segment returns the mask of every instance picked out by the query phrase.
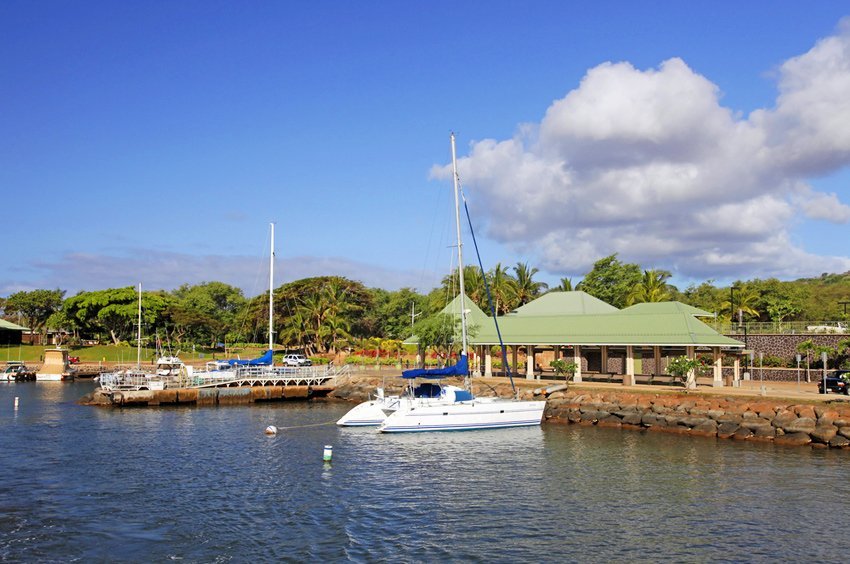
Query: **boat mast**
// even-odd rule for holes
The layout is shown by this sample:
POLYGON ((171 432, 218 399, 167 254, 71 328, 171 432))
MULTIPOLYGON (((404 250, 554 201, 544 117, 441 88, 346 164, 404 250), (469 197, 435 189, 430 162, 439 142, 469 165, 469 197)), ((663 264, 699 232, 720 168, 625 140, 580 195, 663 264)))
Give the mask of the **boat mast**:
POLYGON ((459 187, 456 158, 455 136, 452 131, 451 136, 452 166, 455 206, 458 261, 459 282, 461 301, 461 318, 462 340, 461 356, 467 356, 467 332, 466 319, 464 274, 463 267, 462 250, 461 229, 459 207, 459 187))
POLYGON ((143 284, 139 283, 138 290, 138 311, 137 334, 137 369, 139 369, 141 365, 141 341, 142 311, 142 285, 143 284))
POLYGON ((274 229, 275 223, 270 223, 271 230, 270 259, 269 292, 269 350, 274 350, 273 327, 273 307, 274 301, 273 296, 274 286, 273 288, 274 278, 274 260, 275 256, 274 247, 274 229))

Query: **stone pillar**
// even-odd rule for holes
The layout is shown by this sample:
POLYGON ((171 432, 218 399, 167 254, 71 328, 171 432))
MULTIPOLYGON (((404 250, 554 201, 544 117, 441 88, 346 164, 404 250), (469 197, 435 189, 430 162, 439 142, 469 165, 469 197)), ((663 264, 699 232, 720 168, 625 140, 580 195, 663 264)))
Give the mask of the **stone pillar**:
POLYGON ((713 369, 713 387, 723 387, 724 385, 722 377, 722 356, 720 351, 720 347, 713 347, 712 350, 714 358, 713 369))
POLYGON ((574 352, 573 361, 576 365, 576 371, 572 380, 577 383, 582 382, 582 370, 581 345, 574 345, 574 352))
POLYGON ((518 353, 516 345, 511 345, 511 353, 512 357, 511 366, 512 374, 518 375, 517 369, 518 359, 518 353))
POLYGON ((485 346, 485 362, 484 377, 492 377, 492 361, 491 346, 485 346))
POLYGON ((472 347, 472 353, 473 357, 472 362, 472 376, 475 377, 481 376, 480 365, 480 347, 472 347))
POLYGON ((527 348, 526 377, 529 380, 535 379, 534 366, 534 345, 527 345, 526 348, 527 348))
POLYGON ((634 347, 630 345, 626 345, 626 367, 623 379, 623 386, 633 386, 635 383, 635 370, 634 347))

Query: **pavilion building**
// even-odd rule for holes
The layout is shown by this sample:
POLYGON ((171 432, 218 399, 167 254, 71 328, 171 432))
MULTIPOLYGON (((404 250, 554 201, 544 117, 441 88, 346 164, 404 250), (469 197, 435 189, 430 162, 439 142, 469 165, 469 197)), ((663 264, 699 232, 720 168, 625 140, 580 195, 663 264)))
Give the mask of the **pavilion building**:
MULTIPOLYGON (((739 380, 741 354, 745 344, 721 334, 698 319, 714 315, 680 302, 642 303, 621 310, 581 291, 548 293, 506 315, 497 318, 501 339, 509 351, 509 359, 513 374, 519 374, 518 357, 523 351, 527 359, 522 371, 528 379, 537 379, 552 360, 559 359, 575 363, 574 381, 580 382, 585 379, 616 381, 629 385, 654 379, 665 374, 669 359, 680 356, 708 355, 712 363, 713 385, 723 386, 722 360, 725 355, 733 358, 733 379, 739 380)), ((473 354, 470 359, 475 375, 494 376, 492 350, 501 343, 492 319, 466 296, 464 300, 470 336, 469 341, 473 354)), ((459 295, 442 312, 459 316, 461 300, 459 295)), ((404 342, 413 344, 418 341, 413 337, 404 342)))

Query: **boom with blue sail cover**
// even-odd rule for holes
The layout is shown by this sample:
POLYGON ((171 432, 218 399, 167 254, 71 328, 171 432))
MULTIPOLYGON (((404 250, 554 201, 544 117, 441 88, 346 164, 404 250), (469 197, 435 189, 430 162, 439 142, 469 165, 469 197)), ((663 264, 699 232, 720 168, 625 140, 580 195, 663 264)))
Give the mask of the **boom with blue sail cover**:
POLYGON ((406 370, 402 372, 402 377, 407 379, 420 378, 430 378, 437 379, 452 376, 467 376, 469 371, 468 364, 467 355, 461 355, 459 361, 454 365, 436 369, 428 369, 422 368, 406 370))
POLYGON ((268 366, 273 364, 273 351, 268 349, 263 356, 253 359, 239 360, 241 359, 230 359, 223 361, 225 363, 231 366, 268 366))

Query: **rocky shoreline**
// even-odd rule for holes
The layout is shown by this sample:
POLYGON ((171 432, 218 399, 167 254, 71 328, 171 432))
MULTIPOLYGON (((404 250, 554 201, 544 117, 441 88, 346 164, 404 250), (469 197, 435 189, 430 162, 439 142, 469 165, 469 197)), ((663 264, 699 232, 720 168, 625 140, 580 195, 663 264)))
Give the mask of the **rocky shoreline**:
POLYGON ((547 396, 546 420, 605 427, 666 432, 724 439, 772 442, 776 444, 801 446, 808 445, 818 448, 850 448, 850 406, 845 402, 794 403, 778 399, 712 396, 705 395, 695 396, 685 393, 655 394, 648 393, 600 392, 588 390, 571 390, 552 393, 547 396))

